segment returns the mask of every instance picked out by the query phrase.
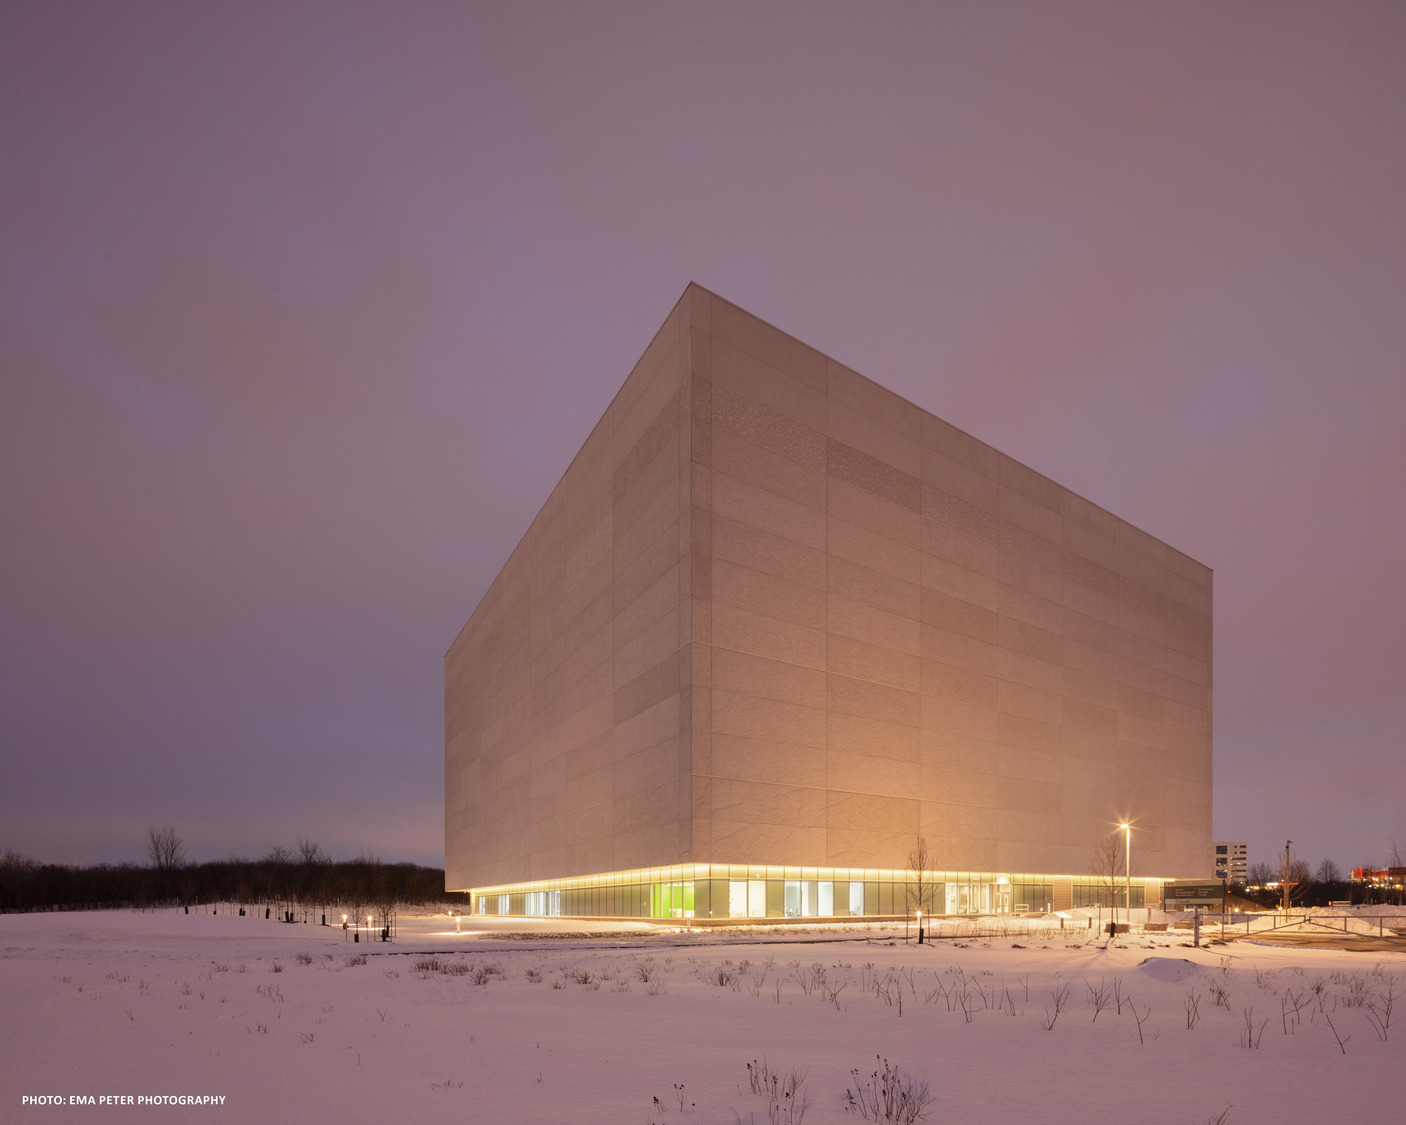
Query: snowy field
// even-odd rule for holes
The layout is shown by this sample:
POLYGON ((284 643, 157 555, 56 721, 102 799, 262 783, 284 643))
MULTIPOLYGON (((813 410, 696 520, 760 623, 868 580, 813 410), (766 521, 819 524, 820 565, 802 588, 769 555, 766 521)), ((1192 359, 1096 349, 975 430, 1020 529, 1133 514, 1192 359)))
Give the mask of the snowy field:
POLYGON ((1406 1115, 1406 953, 1284 947, 1238 941, 1193 949, 1185 932, 1133 934, 1108 947, 1088 930, 1016 927, 1001 935, 944 937, 920 947, 893 930, 682 933, 640 925, 578 922, 464 919, 462 935, 445 915, 401 918, 396 944, 350 944, 340 930, 211 913, 123 911, 0 916, 0 1122, 513 1122, 696 1125, 853 1124, 867 1119, 848 1095, 883 1094, 883 1067, 929 1089, 920 1121, 978 1123, 1124 1121, 1186 1123, 1401 1122, 1406 1115), (212 1104, 151 1105, 150 1098, 220 1098, 212 1104), (793 1074, 803 1079, 792 1099, 783 1094, 793 1074), (25 1104, 25 1098, 62 1098, 64 1104, 25 1104))

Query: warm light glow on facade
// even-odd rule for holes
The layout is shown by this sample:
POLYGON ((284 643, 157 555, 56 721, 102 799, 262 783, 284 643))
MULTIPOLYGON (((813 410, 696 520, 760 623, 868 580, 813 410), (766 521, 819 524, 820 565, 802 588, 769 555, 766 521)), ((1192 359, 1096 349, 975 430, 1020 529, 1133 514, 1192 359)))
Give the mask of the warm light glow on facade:
MULTIPOLYGON (((684 864, 561 879, 472 888, 473 912, 480 915, 652 918, 702 922, 774 921, 827 918, 900 918, 910 915, 909 887, 916 882, 914 871, 890 869, 714 864, 684 864)), ((1097 905, 1104 891, 1094 877, 1065 877, 1037 874, 932 870, 921 874, 925 891, 933 892, 931 916, 972 915, 1018 915, 1055 909, 1058 887, 1068 896, 1064 906, 1097 905)), ((1157 902, 1162 879, 1139 879, 1128 886, 1133 907, 1157 902)))

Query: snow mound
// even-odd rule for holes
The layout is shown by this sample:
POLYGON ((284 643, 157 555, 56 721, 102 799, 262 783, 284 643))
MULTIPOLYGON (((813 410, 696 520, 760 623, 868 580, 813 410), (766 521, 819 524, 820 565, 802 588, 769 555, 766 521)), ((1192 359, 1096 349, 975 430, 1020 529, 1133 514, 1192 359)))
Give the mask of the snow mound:
POLYGON ((1149 957, 1139 963, 1138 970, 1155 979, 1163 982, 1178 983, 1197 972, 1199 966, 1183 958, 1157 957, 1149 957))

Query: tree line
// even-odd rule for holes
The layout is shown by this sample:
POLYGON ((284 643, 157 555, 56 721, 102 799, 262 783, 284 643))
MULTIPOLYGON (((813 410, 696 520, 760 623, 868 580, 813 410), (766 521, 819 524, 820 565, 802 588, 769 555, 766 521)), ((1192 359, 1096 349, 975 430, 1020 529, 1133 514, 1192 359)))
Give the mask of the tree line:
POLYGON ((52 910, 186 906, 219 902, 344 910, 359 916, 371 908, 379 915, 393 913, 396 905, 438 903, 468 904, 468 894, 445 892, 443 869, 408 863, 388 863, 367 852, 352 860, 334 861, 314 842, 299 836, 295 850, 277 846, 259 859, 236 857, 201 863, 188 863, 184 845, 172 828, 152 828, 145 845, 147 864, 50 865, 9 849, 0 852, 0 913, 52 910))
MULTIPOLYGON (((1336 902, 1369 904, 1402 903, 1403 893, 1393 887, 1382 887, 1348 878, 1333 860, 1325 858, 1315 866, 1293 853, 1290 840, 1275 864, 1261 861, 1249 865, 1244 887, 1236 886, 1239 892, 1252 899, 1263 898, 1267 904, 1283 908, 1327 906, 1336 902)), ((1390 866, 1406 866, 1406 857, 1398 845, 1392 844, 1390 866)))

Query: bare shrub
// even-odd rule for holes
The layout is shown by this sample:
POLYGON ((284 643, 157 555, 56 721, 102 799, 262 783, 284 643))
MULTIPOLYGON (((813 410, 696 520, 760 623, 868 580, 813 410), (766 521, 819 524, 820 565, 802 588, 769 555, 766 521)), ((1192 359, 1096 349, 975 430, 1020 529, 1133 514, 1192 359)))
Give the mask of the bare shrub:
POLYGON ((1253 1006, 1242 1009, 1243 1029, 1238 1045, 1243 1048, 1250 1049, 1258 1049, 1262 1035, 1268 1019, 1263 1020, 1256 1029, 1253 1020, 1253 1006))
POLYGON ((792 974, 801 988, 803 993, 808 996, 822 988, 826 981, 826 971, 823 965, 817 962, 803 969, 798 962, 791 962, 792 974))
POLYGON ((1291 1026, 1297 1028, 1301 1022, 1300 1010, 1308 1004, 1307 991, 1303 990, 1296 996, 1291 988, 1286 988, 1285 994, 1281 998, 1281 1026, 1283 1033, 1287 1035, 1291 1026))
POLYGON ((771 1069, 764 1056, 761 1061, 754 1060, 747 1064, 750 1086, 753 1093, 765 1098, 768 1105, 768 1120, 771 1125, 800 1125, 809 1107, 809 1098, 801 1090, 806 1078, 806 1072, 793 1068, 785 1075, 771 1069))
POLYGON ((1048 1031, 1052 1029, 1068 1001, 1069 985, 1065 984, 1049 989, 1054 1009, 1046 1008, 1044 1017, 1038 1021, 1043 1029, 1048 1031))
POLYGON ((1344 988, 1342 1003, 1346 1007, 1362 1007, 1366 1006, 1371 995, 1371 988, 1367 977, 1361 974, 1352 974, 1343 980, 1344 988))
MULTIPOLYGON (((1145 1005, 1144 1010, 1140 1015, 1136 1007, 1133 1003, 1130 996, 1127 1001, 1137 1025, 1139 1041, 1140 1045, 1146 1044, 1143 1031, 1143 1026, 1145 1022, 1150 1015, 1151 1009, 1150 1005, 1145 1005)), ((1263 1024, 1260 1029, 1261 1035, 1263 1031, 1263 1024)))
POLYGON ((1397 997, 1395 990, 1396 982, 1394 978, 1389 978, 1387 988, 1377 994, 1376 999, 1367 1003, 1369 1021, 1382 1041, 1388 1040, 1394 1002, 1397 997))
POLYGON ((844 983, 828 982, 822 986, 824 994, 826 999, 833 1004, 836 1010, 841 1010, 838 997, 848 985, 849 981, 847 979, 844 983))
POLYGON ((1093 1010, 1092 1022, 1096 1022, 1098 1015, 1111 1003, 1112 998, 1105 982, 1101 979, 1097 986, 1090 984, 1087 980, 1085 982, 1089 995, 1089 1002, 1093 1010))
POLYGON ((846 1090, 846 1111, 858 1113, 863 1120, 895 1125, 910 1125, 924 1118, 927 1105, 931 1099, 928 1083, 919 1081, 890 1065, 887 1060, 876 1056, 880 1066, 873 1071, 867 1080, 861 1080, 857 1067, 851 1072, 856 1088, 846 1090))
POLYGON ((1346 1055, 1345 1046, 1346 1042, 1351 1040, 1351 1035, 1345 1037, 1339 1033, 1330 1016, 1325 1013, 1325 1018, 1340 1048, 1342 1054, 1346 1055))

